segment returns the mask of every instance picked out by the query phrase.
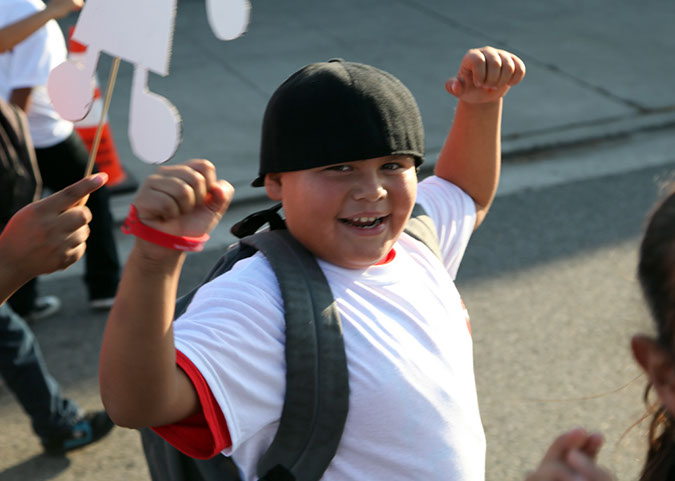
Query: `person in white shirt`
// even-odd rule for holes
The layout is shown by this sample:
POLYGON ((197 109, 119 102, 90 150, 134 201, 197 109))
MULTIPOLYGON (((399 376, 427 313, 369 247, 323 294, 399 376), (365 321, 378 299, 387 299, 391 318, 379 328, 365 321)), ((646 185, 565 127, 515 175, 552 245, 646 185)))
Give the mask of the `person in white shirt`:
MULTIPOLYGON (((420 479, 482 481, 485 475, 485 439, 479 413, 473 370, 472 347, 468 318, 453 281, 472 232, 483 221, 496 192, 499 175, 502 97, 525 76, 525 67, 520 59, 505 51, 487 47, 468 51, 456 76, 447 81, 445 88, 459 99, 452 127, 435 167, 435 175, 418 184, 417 169, 425 156, 422 120, 412 94, 395 77, 372 66, 339 60, 310 64, 286 79, 269 100, 263 123, 259 177, 252 184, 265 187, 269 199, 282 202, 288 232, 315 256, 331 288, 342 323, 349 381, 349 410, 338 450, 321 478, 328 481, 420 479), (415 203, 421 204, 435 225, 442 258, 436 257, 428 247, 403 232, 415 203)), ((159 168, 140 189, 130 216, 152 237, 140 232, 125 268, 103 340, 100 367, 101 394, 105 407, 116 424, 137 428, 149 426, 188 456, 205 459, 220 454, 232 457, 243 480, 257 479, 256 463, 269 446, 278 427, 285 393, 285 358, 284 309, 279 286, 266 258, 260 253, 237 263, 232 269, 200 287, 184 314, 173 322, 176 287, 185 254, 175 246, 204 235, 217 224, 234 194, 230 185, 219 180, 211 162, 194 159, 186 164, 159 168), (177 242, 157 244, 158 238, 177 242)))
MULTIPOLYGON (((43 185, 55 192, 83 178, 88 160, 88 153, 71 122, 62 119, 53 109, 46 90, 46 83, 51 69, 66 59, 67 52, 62 32, 55 19, 81 7, 82 0, 54 0, 47 6, 40 0, 3 0, 0 19, 0 97, 26 111, 43 185)), ((109 191, 104 187, 91 195, 87 203, 93 214, 90 237, 87 244, 85 281, 91 307, 97 309, 106 309, 111 306, 119 280, 119 260, 113 234, 113 224, 109 206, 109 191)), ((9 301, 15 311, 29 320, 36 320, 58 310, 59 300, 53 296, 37 296, 37 281, 33 280, 20 289, 9 301)))

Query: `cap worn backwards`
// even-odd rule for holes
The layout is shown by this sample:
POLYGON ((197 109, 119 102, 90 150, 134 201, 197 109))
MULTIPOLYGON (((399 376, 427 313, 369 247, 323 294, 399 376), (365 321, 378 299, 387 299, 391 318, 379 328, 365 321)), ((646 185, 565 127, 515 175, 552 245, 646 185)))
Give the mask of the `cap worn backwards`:
POLYGON ((263 119, 259 176, 251 185, 262 187, 266 173, 295 171, 346 162, 398 154, 414 156, 417 167, 422 163, 424 154, 424 136, 421 116, 416 102, 410 91, 393 75, 368 65, 335 59, 330 61, 307 65, 287 79, 273 94, 267 106, 263 119))

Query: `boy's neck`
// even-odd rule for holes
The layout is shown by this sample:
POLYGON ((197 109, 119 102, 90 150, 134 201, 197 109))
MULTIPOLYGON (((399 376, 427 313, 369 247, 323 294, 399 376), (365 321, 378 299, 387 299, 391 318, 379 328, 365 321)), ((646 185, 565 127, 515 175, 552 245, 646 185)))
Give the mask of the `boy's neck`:
POLYGON ((396 253, 394 248, 392 248, 387 254, 387 255, 383 257, 380 261, 379 261, 374 265, 384 265, 389 263, 395 259, 396 253))

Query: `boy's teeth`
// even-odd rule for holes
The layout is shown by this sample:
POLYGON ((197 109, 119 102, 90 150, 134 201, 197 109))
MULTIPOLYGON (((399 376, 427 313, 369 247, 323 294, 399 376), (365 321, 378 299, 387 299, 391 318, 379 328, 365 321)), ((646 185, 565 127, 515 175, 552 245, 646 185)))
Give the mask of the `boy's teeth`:
POLYGON ((383 218, 377 217, 353 217, 355 218, 343 219, 342 221, 348 224, 364 229, 370 229, 375 227, 379 225, 383 222, 383 218))

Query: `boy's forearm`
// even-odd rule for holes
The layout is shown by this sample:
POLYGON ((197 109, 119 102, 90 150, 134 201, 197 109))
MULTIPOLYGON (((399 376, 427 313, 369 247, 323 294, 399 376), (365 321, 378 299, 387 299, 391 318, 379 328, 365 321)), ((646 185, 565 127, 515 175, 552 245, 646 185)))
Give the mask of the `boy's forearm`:
POLYGON ((0 30, 0 54, 11 49, 16 45, 23 41, 54 17, 50 9, 44 9, 1 29, 0 30))
POLYGON ((502 98, 494 102, 483 104, 475 104, 459 101, 457 107, 453 124, 442 148, 435 170, 436 175, 457 185, 473 199, 477 208, 477 226, 481 222, 495 195, 499 180, 501 161, 501 130, 502 98))
POLYGON ((148 252, 158 248, 138 239, 130 255, 121 280, 115 302, 110 314, 103 341, 100 364, 100 386, 103 402, 113 420, 118 424, 130 427, 144 427, 169 423, 178 419, 171 419, 180 382, 175 357, 172 326, 177 285, 184 258, 183 252, 165 250, 161 257, 147 256, 148 252))

